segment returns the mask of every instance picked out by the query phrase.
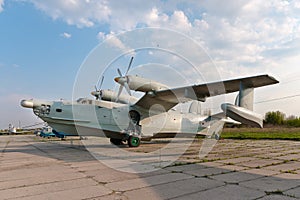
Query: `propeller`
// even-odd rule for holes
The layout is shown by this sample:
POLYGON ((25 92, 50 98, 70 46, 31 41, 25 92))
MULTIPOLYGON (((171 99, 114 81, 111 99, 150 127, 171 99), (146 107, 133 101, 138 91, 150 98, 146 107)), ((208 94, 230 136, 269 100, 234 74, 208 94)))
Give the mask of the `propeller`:
POLYGON ((130 61, 126 72, 125 75, 122 75, 122 73, 120 69, 118 67, 117 71, 120 77, 117 77, 113 80, 116 80, 114 81, 120 84, 120 86, 118 92, 117 99, 117 101, 119 97, 122 92, 123 88, 125 87, 126 90, 129 95, 131 96, 131 92, 128 84, 129 80, 127 75, 131 67, 134 57, 133 58, 132 56, 130 61))
POLYGON ((95 84, 95 91, 91 92, 92 95, 96 97, 96 100, 99 100, 101 96, 102 93, 101 88, 104 80, 104 76, 102 76, 99 86, 99 90, 95 84))

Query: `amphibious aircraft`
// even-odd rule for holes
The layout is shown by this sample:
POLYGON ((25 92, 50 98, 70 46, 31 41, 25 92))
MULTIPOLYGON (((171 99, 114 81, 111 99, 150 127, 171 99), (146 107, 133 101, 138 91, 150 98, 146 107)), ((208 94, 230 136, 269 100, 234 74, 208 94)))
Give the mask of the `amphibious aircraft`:
MULTIPOLYGON (((276 79, 268 75, 261 75, 249 77, 209 83, 175 88, 169 88, 168 86, 152 80, 137 76, 128 75, 133 59, 132 57, 124 76, 118 68, 119 77, 114 79, 120 86, 117 95, 114 91, 108 90, 101 90, 97 88, 91 93, 96 99, 79 98, 76 102, 66 101, 21 100, 21 106, 33 109, 34 114, 50 125, 56 131, 71 134, 77 134, 81 136, 99 136, 103 135, 109 138, 112 144, 119 145, 126 142, 131 147, 138 147, 141 140, 150 140, 154 138, 167 137, 172 137, 180 135, 197 134, 209 135, 217 139, 226 121, 235 121, 257 127, 263 127, 263 117, 253 111, 253 100, 254 88, 270 85, 278 83, 276 79), (214 115, 202 116, 198 106, 208 98, 234 92, 239 92, 235 104, 225 103, 221 105, 223 112, 214 115), (189 102, 191 100, 190 108, 188 113, 180 113, 173 110, 174 106, 181 103, 189 102), (131 95, 131 90, 145 93, 139 99, 131 95), (121 94, 124 87, 129 95, 121 94)), ((101 88, 103 81, 103 76, 99 87, 101 88)))

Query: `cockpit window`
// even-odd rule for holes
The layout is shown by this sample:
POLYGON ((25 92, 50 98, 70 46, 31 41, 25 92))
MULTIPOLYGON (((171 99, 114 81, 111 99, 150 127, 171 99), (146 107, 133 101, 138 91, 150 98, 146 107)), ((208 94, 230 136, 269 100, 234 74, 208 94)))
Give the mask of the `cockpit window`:
POLYGON ((79 98, 77 101, 77 103, 82 104, 88 104, 92 105, 94 102, 95 101, 85 98, 79 98))
POLYGON ((77 101, 77 103, 81 103, 84 99, 85 98, 79 98, 77 101))

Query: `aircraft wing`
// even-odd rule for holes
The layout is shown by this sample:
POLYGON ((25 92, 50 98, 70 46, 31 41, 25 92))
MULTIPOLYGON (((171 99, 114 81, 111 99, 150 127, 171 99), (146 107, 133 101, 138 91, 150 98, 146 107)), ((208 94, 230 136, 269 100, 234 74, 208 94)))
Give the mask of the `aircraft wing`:
POLYGON ((240 90, 240 86, 243 85, 243 87, 251 88, 255 88, 274 84, 279 83, 276 79, 268 75, 258 75, 260 76, 255 76, 244 78, 235 79, 223 81, 204 84, 190 86, 170 89, 150 92, 147 93, 134 105, 148 110, 153 109, 161 111, 167 111, 179 103, 188 102, 186 101, 195 100, 205 102, 206 98, 224 94, 236 92, 240 90))

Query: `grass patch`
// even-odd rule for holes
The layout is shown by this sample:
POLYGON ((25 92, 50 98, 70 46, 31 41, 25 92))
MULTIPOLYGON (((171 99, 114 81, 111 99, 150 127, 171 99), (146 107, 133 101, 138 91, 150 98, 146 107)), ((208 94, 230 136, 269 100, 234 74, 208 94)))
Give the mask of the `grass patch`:
POLYGON ((263 129, 251 128, 235 128, 229 129, 231 128, 227 128, 225 129, 224 129, 221 135, 222 140, 223 139, 241 139, 239 140, 248 139, 254 139, 261 140, 259 139, 276 140, 291 140, 300 141, 300 129, 298 128, 267 128, 263 129))

